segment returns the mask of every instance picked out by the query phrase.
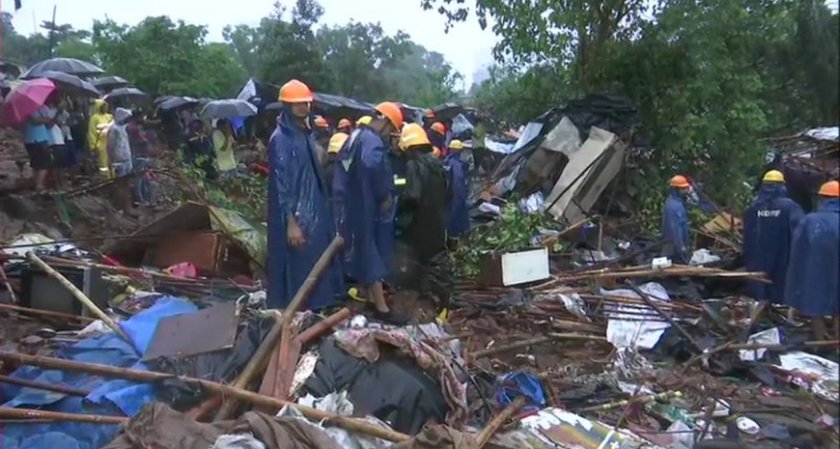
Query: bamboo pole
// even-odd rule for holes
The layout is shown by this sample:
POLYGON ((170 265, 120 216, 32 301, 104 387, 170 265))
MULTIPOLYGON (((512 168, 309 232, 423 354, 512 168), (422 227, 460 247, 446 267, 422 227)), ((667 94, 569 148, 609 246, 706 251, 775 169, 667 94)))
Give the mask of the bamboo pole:
POLYGON ((90 393, 89 391, 75 388, 58 384, 48 384, 30 380, 17 378, 4 375, 0 375, 0 383, 4 383, 14 385, 61 393, 73 396, 85 397, 90 393))
POLYGON ((472 353, 471 356, 475 359, 486 357, 510 350, 517 349, 524 347, 546 343, 558 339, 574 339, 598 341, 606 341, 605 337, 568 333, 549 333, 547 336, 532 338, 493 348, 486 349, 472 353))
POLYGON ((0 303, 0 310, 6 310, 47 317, 64 320, 71 320, 85 322, 91 322, 96 320, 93 318, 45 310, 26 307, 10 304, 0 303))
POLYGON ((485 428, 483 428, 476 438, 475 449, 483 449, 489 442, 501 426, 525 405, 526 401, 524 397, 519 397, 505 408, 502 412, 491 420, 485 428))
POLYGON ((94 314, 98 318, 113 330, 131 346, 136 351, 137 347, 132 340, 114 320, 106 314, 91 300, 80 290, 60 273, 51 267, 38 257, 35 253, 31 251, 27 253, 27 257, 30 261, 56 280, 63 286, 71 292, 74 297, 78 300, 94 314))
POLYGON ((129 418, 125 417, 83 414, 56 412, 40 410, 4 407, 0 407, 0 418, 5 419, 27 419, 69 422, 124 425, 129 422, 129 418))
POLYGON ((188 383, 197 385, 206 390, 226 396, 231 396, 254 405, 270 408, 277 410, 288 405, 293 406, 307 418, 316 421, 322 421, 334 426, 395 442, 400 442, 410 439, 408 435, 386 428, 380 427, 359 419, 341 416, 276 398, 268 397, 242 389, 202 379, 150 371, 143 371, 98 364, 79 362, 42 356, 35 356, 5 351, 0 351, 0 360, 16 362, 20 364, 38 366, 44 368, 82 372, 107 377, 111 377, 146 382, 162 381, 168 379, 175 379, 188 383))

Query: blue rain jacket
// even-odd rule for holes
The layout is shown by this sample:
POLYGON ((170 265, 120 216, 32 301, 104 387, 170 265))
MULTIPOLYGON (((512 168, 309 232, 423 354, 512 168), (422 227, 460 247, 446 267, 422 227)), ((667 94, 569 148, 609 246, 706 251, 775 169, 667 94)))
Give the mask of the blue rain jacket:
POLYGON ((343 192, 346 229, 350 236, 351 245, 347 249, 347 275, 365 286, 385 279, 392 268, 395 236, 394 219, 396 207, 393 175, 387 147, 373 130, 367 127, 362 127, 347 146, 339 154, 342 176, 336 174, 336 178, 342 177, 343 192), (391 206, 384 211, 381 205, 390 200, 391 206))
POLYGON ((793 233, 804 214, 801 208, 787 196, 787 190, 783 184, 768 183, 763 184, 756 199, 746 211, 744 217, 744 238, 743 247, 746 269, 751 272, 759 271, 766 273, 772 284, 752 280, 747 284, 748 294, 758 300, 769 300, 779 303, 784 302, 785 281, 787 272, 791 241, 793 233))
POLYGON ((450 211, 447 223, 447 230, 449 235, 455 237, 463 235, 469 231, 469 214, 467 202, 468 200, 468 185, 469 175, 467 163, 462 160, 460 152, 452 152, 443 160, 450 174, 450 184, 452 192, 450 211))
MULTIPOLYGON (((284 308, 291 300, 318 259, 330 244, 336 233, 326 189, 315 154, 315 145, 310 131, 302 129, 294 122, 291 113, 286 111, 278 119, 278 125, 269 142, 268 231, 268 306, 274 308, 284 308), (290 215, 295 218, 304 235, 305 243, 301 248, 294 248, 287 244, 287 226, 290 215)), ((335 258, 332 264, 321 276, 316 287, 304 306, 307 309, 319 309, 337 302, 343 295, 343 277, 340 258, 335 258)))
POLYGON ((828 315, 837 316, 840 308, 840 250, 840 199, 821 200, 817 211, 806 215, 794 232, 785 290, 785 303, 806 316, 813 317, 828 315))
POLYGON ((661 224, 662 236, 665 242, 663 254, 671 258, 673 262, 680 264, 687 264, 690 260, 688 245, 689 245, 689 225, 688 216, 683 197, 678 189, 672 189, 663 207, 661 224))

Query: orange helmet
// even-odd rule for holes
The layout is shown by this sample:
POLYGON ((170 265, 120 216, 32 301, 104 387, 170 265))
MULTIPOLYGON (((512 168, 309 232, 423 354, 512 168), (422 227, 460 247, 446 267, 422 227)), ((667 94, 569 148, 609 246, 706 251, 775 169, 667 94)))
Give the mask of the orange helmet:
POLYGON ((431 129, 440 134, 443 135, 446 133, 446 128, 444 124, 440 122, 435 122, 435 123, 431 125, 431 129))
POLYGON ((320 116, 316 116, 313 121, 313 122, 316 127, 323 128, 329 128, 329 124, 327 120, 324 117, 320 116))
POLYGON ((677 176, 672 177, 670 181, 670 185, 671 187, 680 188, 686 188, 690 186, 690 185, 688 181, 684 176, 680 175, 675 175, 677 176))
POLYGON ((825 197, 829 197, 836 198, 840 197, 840 183, 837 181, 831 181, 823 184, 819 191, 819 195, 825 197))
POLYGON ((389 120, 394 126, 398 131, 402 129, 404 121, 403 117, 402 112, 398 104, 391 102, 383 102, 375 107, 377 112, 384 116, 388 118, 389 120))
POLYGON ((286 103, 308 103, 313 101, 313 95, 309 87, 302 82, 295 79, 292 79, 281 87, 279 94, 279 101, 286 103))
POLYGON ((338 129, 351 128, 352 126, 351 122, 347 118, 343 118, 339 121, 338 125, 338 129))

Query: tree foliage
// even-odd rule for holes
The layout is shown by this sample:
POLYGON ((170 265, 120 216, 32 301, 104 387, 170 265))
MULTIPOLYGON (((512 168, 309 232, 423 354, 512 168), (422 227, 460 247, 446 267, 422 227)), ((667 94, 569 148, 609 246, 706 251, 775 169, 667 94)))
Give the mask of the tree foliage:
MULTIPOLYGON (((723 204, 737 206, 744 197, 739 190, 748 175, 759 169, 765 148, 761 138, 838 122, 838 20, 820 0, 672 0, 657 3, 616 0, 497 2, 493 0, 475 0, 478 16, 493 20, 501 39, 496 56, 499 65, 476 93, 476 103, 495 112, 511 124, 520 124, 567 100, 591 92, 613 92, 628 96, 639 105, 643 122, 636 136, 637 143, 651 148, 650 156, 627 174, 628 191, 636 192, 644 210, 655 217, 667 177, 681 171, 704 183, 708 192, 723 204), (540 5, 536 8, 514 8, 516 4, 540 5)), ((466 20, 463 1, 423 0, 426 5, 439 5, 449 21, 466 20)))
POLYGON ((176 23, 165 16, 146 18, 135 26, 120 25, 109 19, 94 22, 92 40, 98 56, 105 70, 111 73, 117 73, 131 80, 140 88, 154 94, 186 94, 211 97, 228 95, 244 82, 246 76, 228 45, 205 44, 206 29, 202 26, 192 25, 180 21, 176 23))
POLYGON ((386 34, 379 24, 351 22, 335 26, 318 25, 324 11, 316 0, 296 0, 287 8, 277 1, 270 14, 254 26, 240 24, 226 27, 222 34, 224 42, 207 42, 207 31, 205 27, 172 20, 167 17, 148 17, 132 27, 107 19, 95 22, 92 31, 76 30, 68 25, 45 23, 42 32, 27 36, 16 34, 9 15, 3 14, 3 39, 7 58, 29 65, 49 57, 49 32, 53 35, 54 55, 85 59, 101 65, 108 72, 125 77, 142 89, 156 95, 179 94, 203 97, 229 97, 235 94, 249 76, 266 82, 281 84, 293 78, 301 79, 318 91, 349 96, 368 101, 394 100, 420 106, 430 106, 457 98, 457 87, 460 76, 439 53, 429 51, 412 41, 406 33, 386 34))

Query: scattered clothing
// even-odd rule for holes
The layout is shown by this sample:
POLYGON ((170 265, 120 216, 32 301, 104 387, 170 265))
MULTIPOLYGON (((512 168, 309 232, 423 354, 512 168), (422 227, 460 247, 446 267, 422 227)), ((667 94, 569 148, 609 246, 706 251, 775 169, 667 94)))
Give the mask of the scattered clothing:
POLYGON ((785 304, 794 308, 805 316, 814 317, 829 315, 836 316, 840 310, 840 281, 837 276, 840 271, 840 199, 822 199, 816 212, 811 213, 805 216, 794 232, 785 290, 785 304))
MULTIPOLYGON (((318 259, 330 244, 336 234, 326 188, 314 152, 314 142, 310 130, 302 127, 297 123, 289 111, 285 111, 278 120, 278 126, 271 138, 269 146, 268 231, 268 305, 273 308, 284 308, 290 301, 318 259), (305 241, 302 246, 295 248, 288 243, 287 232, 290 218, 294 218, 301 230, 305 241)), ((344 295, 343 278, 339 258, 335 258, 330 267, 321 276, 316 287, 306 304, 306 309, 320 309, 336 303, 344 295)))
POLYGON ((772 283, 749 281, 747 285, 748 293, 754 298, 761 301, 770 300, 777 303, 783 303, 792 235, 803 215, 802 209, 788 197, 784 184, 776 183, 766 183, 761 187, 758 197, 746 211, 744 217, 744 239, 743 248, 746 270, 752 272, 765 272, 772 283))

